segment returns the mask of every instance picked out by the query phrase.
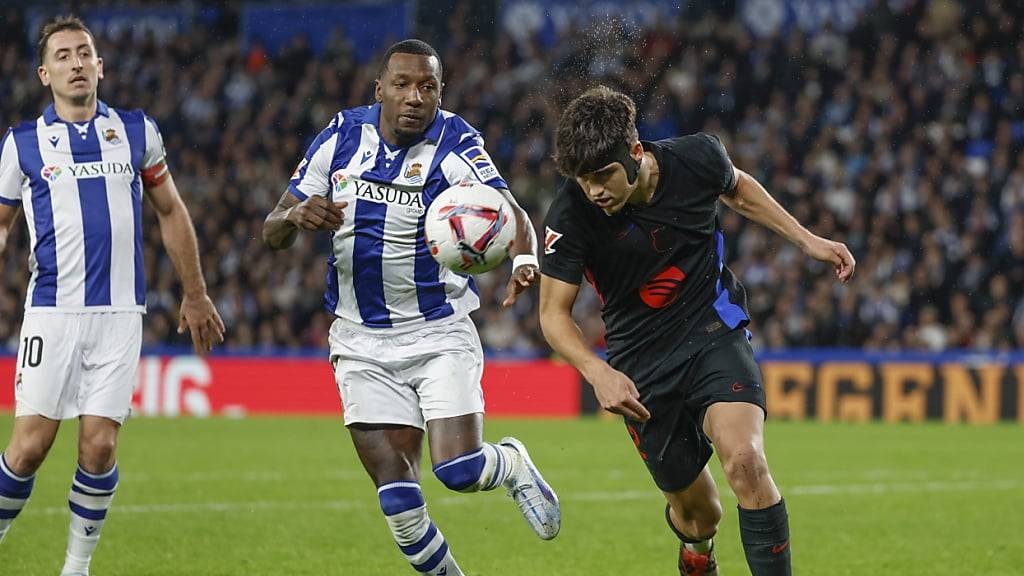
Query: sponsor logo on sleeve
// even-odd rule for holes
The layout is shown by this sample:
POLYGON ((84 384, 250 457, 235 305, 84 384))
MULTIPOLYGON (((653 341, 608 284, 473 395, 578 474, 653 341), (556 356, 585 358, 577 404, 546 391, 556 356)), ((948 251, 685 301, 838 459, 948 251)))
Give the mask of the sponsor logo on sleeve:
POLYGON ((554 244, 564 235, 554 230, 549 227, 545 227, 544 255, 553 254, 556 250, 554 244))
POLYGON ((499 173, 486 152, 482 146, 477 145, 469 148, 459 154, 469 165, 477 177, 482 182, 486 182, 495 178, 499 177, 499 173))

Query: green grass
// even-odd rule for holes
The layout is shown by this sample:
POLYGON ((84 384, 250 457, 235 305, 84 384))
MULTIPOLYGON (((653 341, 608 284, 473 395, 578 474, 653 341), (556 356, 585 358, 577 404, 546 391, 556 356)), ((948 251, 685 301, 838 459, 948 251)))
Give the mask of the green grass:
MULTIPOLYGON (((122 482, 92 568, 95 575, 414 575, 395 548, 378 509, 374 489, 362 471, 339 419, 160 420, 135 418, 123 430, 120 458, 122 482)), ((772 471, 786 495, 791 521, 795 573, 803 575, 893 574, 902 576, 959 573, 1007 575, 1024 573, 1024 429, 1019 426, 859 425, 769 422, 767 443, 772 471)), ((443 530, 462 568, 470 575, 675 575, 676 542, 662 522, 662 501, 619 422, 589 419, 576 421, 491 421, 486 435, 493 440, 512 432, 524 441, 563 501, 563 532, 552 543, 538 540, 503 493, 451 494, 429 473, 423 483, 431 515, 443 530)), ((0 575, 56 575, 63 557, 67 524, 66 494, 73 469, 75 426, 68 424, 39 474, 34 495, 0 549, 0 575)), ((738 536, 734 499, 723 485, 724 517, 716 544, 723 575, 748 574, 738 536)), ((0 438, 8 439, 13 418, 1 415, 0 438)))

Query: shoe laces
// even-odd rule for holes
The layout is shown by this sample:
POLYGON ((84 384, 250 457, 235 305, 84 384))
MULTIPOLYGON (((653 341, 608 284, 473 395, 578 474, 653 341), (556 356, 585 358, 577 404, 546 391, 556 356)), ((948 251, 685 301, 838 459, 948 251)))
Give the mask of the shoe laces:
POLYGON ((539 509, 543 504, 544 498, 539 489, 535 490, 535 486, 531 483, 524 483, 509 490, 509 496, 513 498, 521 507, 527 507, 531 509, 539 509))

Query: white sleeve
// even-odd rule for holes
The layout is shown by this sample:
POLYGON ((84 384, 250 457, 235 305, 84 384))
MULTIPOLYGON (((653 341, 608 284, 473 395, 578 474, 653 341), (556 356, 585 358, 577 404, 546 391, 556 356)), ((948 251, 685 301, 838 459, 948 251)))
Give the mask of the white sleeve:
POLYGON ((162 137, 156 124, 150 117, 144 115, 145 141, 145 149, 143 154, 141 174, 145 188, 150 188, 160 185, 169 175, 169 170, 166 163, 165 150, 162 137))
POLYGON ((498 171, 489 155, 485 150, 483 140, 479 135, 467 135, 444 159, 441 164, 441 168, 446 180, 452 185, 467 181, 477 181, 499 189, 507 189, 508 185, 498 171))
POLYGON ((288 190, 302 201, 313 195, 325 197, 330 196, 330 170, 338 138, 338 131, 334 120, 330 125, 320 133, 309 147, 305 155, 296 168, 290 180, 288 190))
POLYGON ((21 170, 18 152, 12 130, 8 130, 0 144, 0 203, 11 206, 18 206, 22 201, 22 197, 26 176, 21 170))
POLYGON ((165 158, 166 154, 162 136, 155 122, 152 118, 145 116, 144 118, 146 147, 143 156, 142 167, 144 170, 154 167, 162 162, 166 162, 165 158))

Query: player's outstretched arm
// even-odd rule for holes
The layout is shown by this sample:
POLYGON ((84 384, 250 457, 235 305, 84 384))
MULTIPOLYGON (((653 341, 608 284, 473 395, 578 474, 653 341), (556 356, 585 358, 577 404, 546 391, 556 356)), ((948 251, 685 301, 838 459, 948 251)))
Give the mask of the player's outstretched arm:
POLYGON ((580 287, 543 274, 540 289, 540 323, 545 338, 554 350, 572 364, 594 388, 595 394, 602 408, 637 421, 647 421, 651 415, 639 400, 639 394, 634 383, 624 374, 614 369, 606 362, 595 354, 585 342, 579 329, 571 315, 572 308, 580 287))
POLYGON ((339 229, 344 220, 342 209, 347 206, 347 202, 334 203, 321 196, 314 195, 302 201, 290 192, 285 191, 278 203, 265 220, 263 228, 263 241, 272 250, 278 250, 290 247, 294 242, 300 229, 315 231, 324 230, 335 231, 339 229))
POLYGON ((513 259, 513 270, 506 288, 506 298, 502 303, 502 307, 510 307, 514 304, 520 293, 539 280, 539 272, 537 260, 537 243, 536 234, 528 213, 519 205, 509 190, 505 189, 498 189, 512 206, 516 221, 516 233, 512 249, 510 253, 513 259))
POLYGON ((192 221, 172 179, 169 174, 159 184, 146 188, 146 196, 155 210, 160 224, 162 241, 183 285, 183 296, 180 309, 178 333, 183 333, 186 328, 190 331, 195 351, 201 355, 211 351, 214 345, 224 342, 224 324, 207 292, 207 288, 202 275, 198 252, 198 245, 192 221))
POLYGON ((5 248, 10 230, 20 211, 20 206, 12 206, 0 203, 0 254, 2 254, 5 248))
POLYGON ((799 247, 810 257, 833 264, 838 279, 846 283, 853 275, 856 262, 849 250, 844 244, 820 237, 812 233, 803 226, 774 199, 756 179, 741 170, 734 168, 738 180, 735 189, 722 195, 721 199, 725 204, 745 217, 769 228, 799 247))

